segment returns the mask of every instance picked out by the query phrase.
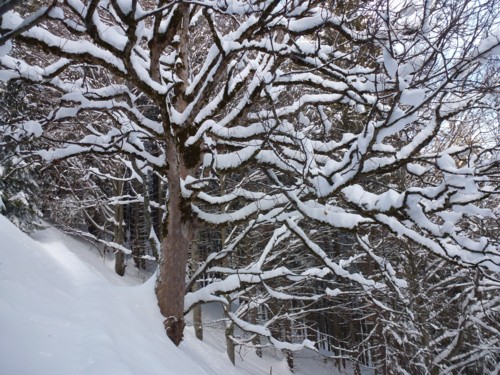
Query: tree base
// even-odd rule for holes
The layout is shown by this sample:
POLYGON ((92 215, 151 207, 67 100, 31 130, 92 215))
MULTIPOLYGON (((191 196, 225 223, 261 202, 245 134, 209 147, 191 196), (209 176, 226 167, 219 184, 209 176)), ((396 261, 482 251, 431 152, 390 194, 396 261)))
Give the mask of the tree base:
POLYGON ((167 335, 173 343, 177 346, 179 345, 183 338, 183 333, 185 326, 185 322, 183 318, 179 318, 172 316, 166 319, 163 322, 167 335))

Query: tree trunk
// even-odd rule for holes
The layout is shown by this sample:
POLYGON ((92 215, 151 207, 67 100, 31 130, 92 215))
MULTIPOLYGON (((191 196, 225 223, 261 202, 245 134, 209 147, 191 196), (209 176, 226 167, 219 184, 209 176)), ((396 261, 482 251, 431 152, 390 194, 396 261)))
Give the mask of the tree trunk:
POLYGON ((193 308, 193 322, 196 338, 200 340, 201 341, 203 341, 203 335, 202 314, 202 307, 200 303, 193 308))
MULTIPOLYGON (((286 319, 284 323, 285 327, 285 334, 284 341, 292 343, 292 327, 290 319, 286 319)), ((284 350, 285 353, 287 364, 289 368, 290 372, 294 373, 294 359, 293 352, 289 350, 284 350)))
POLYGON ((226 324, 226 328, 225 333, 227 350, 227 354, 232 364, 235 365, 235 346, 234 342, 231 337, 233 336, 234 332, 234 323, 230 320, 228 320, 226 324))
POLYGON ((184 315, 184 301, 185 289, 186 269, 188 258, 189 245, 193 237, 194 228, 190 220, 183 219, 182 208, 183 202, 180 191, 180 186, 179 181, 169 181, 170 194, 168 205, 168 212, 167 217, 164 223, 166 231, 161 244, 161 251, 159 277, 157 283, 156 292, 161 313, 166 318, 164 324, 168 337, 178 346, 183 338, 183 331, 185 326, 184 315))
MULTIPOLYGON (((234 342, 231 337, 234 333, 234 324, 229 317, 229 313, 231 312, 231 306, 232 300, 230 294, 225 295, 227 302, 227 306, 224 306, 224 315, 227 321, 226 326, 225 334, 226 340, 226 351, 229 358, 233 365, 235 365, 235 346, 234 342)), ((221 247, 224 248, 227 238, 226 233, 226 229, 225 227, 220 230, 221 240, 221 247)), ((226 257, 224 260, 224 266, 230 268, 230 258, 226 257)), ((220 188, 221 194, 224 190, 224 177, 220 181, 220 188)))
POLYGON ((165 318, 164 324, 168 337, 173 341, 175 345, 179 345, 183 337, 183 331, 185 326, 184 313, 184 302, 186 278, 186 271, 188 262, 190 245, 196 230, 196 223, 191 211, 190 202, 182 196, 181 185, 181 178, 185 178, 189 172, 188 168, 184 165, 184 161, 172 138, 167 141, 167 162, 168 168, 166 172, 168 180, 168 190, 167 213, 163 221, 163 232, 161 244, 161 252, 159 268, 159 275, 156 287, 156 293, 160 310, 165 318))
MULTIPOLYGON (((196 337, 201 341, 203 340, 202 310, 201 304, 197 304, 197 305, 193 307, 193 323, 196 337)), ((191 258, 192 270, 194 271, 198 268, 201 256, 200 255, 199 243, 200 241, 198 234, 195 241, 191 245, 191 258)), ((195 282, 192 287, 192 290, 195 291, 199 289, 199 286, 197 282, 195 282)))
MULTIPOLYGON (((162 241, 162 254, 160 262, 159 277, 157 281, 156 292, 161 313, 166 318, 164 324, 168 337, 178 346, 183 338, 183 331, 185 326, 184 315, 184 302, 185 288, 186 268, 188 257, 188 251, 190 239, 190 230, 189 225, 181 222, 179 209, 172 204, 169 204, 169 211, 166 225, 168 232, 162 241)), ((179 200, 172 196, 170 200, 175 202, 179 200)))
MULTIPOLYGON (((134 172, 138 174, 142 181, 143 209, 143 219, 144 231, 151 250, 153 256, 157 259, 159 258, 159 252, 157 246, 157 241, 158 241, 155 230, 151 210, 151 205, 148 181, 147 175, 141 171, 137 164, 136 158, 131 158, 132 165, 134 172)), ((157 176, 153 175, 153 180, 154 182, 157 176)), ((156 215, 160 216, 159 212, 156 215)))
MULTIPOLYGON (((185 140, 197 130, 185 124, 180 128, 170 122, 170 115, 164 101, 159 102, 161 117, 164 122, 166 141, 166 175, 168 182, 168 191, 167 212, 162 222, 162 235, 160 261, 156 292, 160 310, 165 318, 164 325, 168 336, 177 346, 181 342, 185 325, 184 314, 184 305, 186 270, 188 263, 190 242, 194 239, 196 228, 196 221, 192 214, 189 199, 182 197, 181 179, 185 179, 187 175, 197 171, 201 158, 201 149, 195 146, 185 147, 185 140)), ((189 4, 181 3, 173 14, 169 29, 164 33, 159 32, 162 14, 155 19, 156 39, 151 41, 151 73, 154 81, 161 82, 159 70, 161 54, 166 42, 178 34, 180 38, 177 48, 178 57, 175 68, 175 72, 180 81, 174 88, 174 93, 172 103, 177 111, 182 114, 187 107, 188 101, 185 94, 188 86, 188 53, 187 49, 189 44, 189 4)))
MULTIPOLYGON (((252 340, 252 344, 255 345, 256 349, 256 353, 258 357, 262 358, 263 353, 262 352, 262 348, 260 347, 261 343, 260 336, 256 333, 254 337, 252 340)), ((250 309, 249 310, 248 315, 249 313, 248 321, 252 324, 256 325, 257 321, 258 307, 254 307, 250 309)), ((253 292, 250 293, 254 294, 253 292)))
POLYGON ((125 254, 121 251, 117 251, 115 255, 115 272, 120 276, 124 276, 125 272, 126 265, 125 264, 125 254))
MULTIPOLYGON (((114 207, 114 242, 121 245, 124 243, 124 232, 123 228, 124 214, 123 205, 117 203, 114 207)), ((126 267, 125 262, 125 254, 121 251, 117 250, 115 254, 115 271, 119 276, 124 276, 126 267)), ((123 191, 123 181, 115 181, 113 184, 114 191, 114 195, 117 196, 121 195, 123 191)))

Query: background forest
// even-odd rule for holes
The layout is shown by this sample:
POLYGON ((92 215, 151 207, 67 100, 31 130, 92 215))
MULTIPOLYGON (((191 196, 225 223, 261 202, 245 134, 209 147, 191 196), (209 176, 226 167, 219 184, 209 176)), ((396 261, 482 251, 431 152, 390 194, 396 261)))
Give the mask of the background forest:
POLYGON ((240 0, 169 1, 165 0, 97 0, 31 1, 1 0, 0 7, 0 208, 5 216, 25 231, 33 231, 43 218, 71 233, 87 238, 115 256, 115 271, 122 276, 132 267, 158 271, 156 293, 167 336, 178 346, 183 336, 186 314, 192 311, 198 339, 204 339, 200 306, 211 301, 223 305, 227 352, 234 364, 236 346, 253 346, 258 353, 270 344, 284 352, 293 370, 294 352, 308 347, 336 359, 339 368, 351 363, 356 374, 366 365, 377 374, 494 374, 500 362, 500 268, 499 229, 500 136, 499 97, 500 7, 495 0, 376 0, 372 1, 240 0))

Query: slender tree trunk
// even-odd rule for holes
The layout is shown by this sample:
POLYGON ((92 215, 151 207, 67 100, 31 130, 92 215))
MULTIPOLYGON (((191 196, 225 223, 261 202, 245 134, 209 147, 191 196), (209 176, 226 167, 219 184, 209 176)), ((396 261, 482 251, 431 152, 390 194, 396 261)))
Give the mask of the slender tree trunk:
MULTIPOLYGON (((256 325, 257 321, 258 307, 254 307, 254 308, 249 309, 249 313, 248 321, 252 324, 256 325)), ((256 352, 257 356, 262 357, 262 348, 260 347, 261 343, 260 336, 256 334, 254 338, 252 340, 252 344, 256 346, 256 352)), ((252 295, 254 294, 252 291, 252 295)))
MULTIPOLYGON (((226 351, 229 358, 233 365, 235 365, 235 346, 234 342, 231 337, 233 336, 234 332, 234 324, 229 317, 229 313, 231 312, 231 304, 232 300, 228 293, 225 297, 229 303, 224 307, 224 316, 226 320, 225 339, 226 337, 226 351)), ((221 248, 224 248, 225 243, 227 238, 226 233, 226 227, 222 227, 220 231, 221 243, 221 248)), ((223 194, 225 190, 225 178, 221 177, 219 181, 221 194, 223 194)), ((231 266, 229 257, 224 258, 224 266, 229 268, 231 266)))
MULTIPOLYGON (((228 319, 227 320, 225 334, 226 340, 227 354, 232 364, 235 365, 235 345, 233 339, 232 341, 232 337, 234 333, 234 324, 232 320, 228 319)), ((231 304, 229 297, 228 298, 228 303, 229 303, 227 307, 225 307, 225 315, 228 316, 228 314, 231 304)))
MULTIPOLYGON (((229 294, 225 295, 228 302, 227 306, 224 306, 224 314, 227 322, 226 325, 225 335, 226 339, 226 351, 229 358, 233 365, 235 365, 235 346, 234 342, 231 337, 233 336, 234 332, 234 323, 230 320, 229 316, 229 312, 231 312, 231 304, 232 300, 229 294)), ((221 243, 222 249, 226 242, 226 229, 225 227, 220 230, 221 238, 221 243)), ((229 257, 225 257, 224 264, 227 268, 231 266, 229 257)), ((221 194, 224 190, 224 181, 223 177, 220 181, 221 194)))
MULTIPOLYGON (((151 203, 147 175, 141 171, 136 162, 135 158, 131 158, 133 170, 141 177, 142 183, 143 207, 143 224, 145 229, 144 231, 152 253, 155 258, 158 259, 159 253, 157 246, 157 240, 152 217, 151 210, 151 203)), ((152 177, 155 179, 155 176, 152 177)))
MULTIPOLYGON (((196 338, 202 341, 203 339, 202 311, 202 307, 201 304, 197 304, 193 309, 193 322, 196 338)), ((198 245, 200 241, 199 236, 199 230, 196 235, 196 239, 191 245, 191 259, 192 269, 196 270, 198 267, 200 259, 200 251, 198 245)), ((198 283, 195 282, 193 285, 192 290, 195 291, 199 289, 198 283)))
MULTIPOLYGON (((123 205, 117 203, 114 207, 114 242, 121 245, 124 243, 124 232, 123 228, 124 214, 123 205)), ((121 251, 117 251, 115 255, 115 271, 119 276, 124 276, 126 267, 125 262, 125 254, 121 251)), ((123 190, 123 181, 115 181, 113 184, 114 191, 114 195, 117 196, 121 195, 123 190)))
POLYGON ((200 340, 201 341, 203 341, 203 327, 202 312, 202 308, 200 303, 193 308, 193 321, 195 332, 196 338, 200 340))
MULTIPOLYGON (((285 327, 285 334, 284 341, 287 342, 292 342, 292 322, 288 319, 286 319, 284 323, 285 327)), ((289 350, 285 350, 285 354, 287 362, 289 368, 292 373, 294 372, 294 357, 293 352, 289 350)))
POLYGON ((121 251, 117 251, 115 255, 115 272, 120 276, 124 276, 125 272, 126 265, 125 264, 125 254, 121 251))

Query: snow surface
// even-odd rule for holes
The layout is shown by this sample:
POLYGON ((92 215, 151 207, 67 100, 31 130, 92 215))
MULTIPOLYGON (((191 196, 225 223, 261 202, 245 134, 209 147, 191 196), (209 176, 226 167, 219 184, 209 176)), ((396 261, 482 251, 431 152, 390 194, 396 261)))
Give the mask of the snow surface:
MULTIPOLYGON (((113 272, 110 260, 103 259, 92 245, 66 235, 54 228, 49 228, 34 234, 31 238, 20 231, 4 217, 0 214, 0 373, 20 375, 79 374, 105 374, 109 375, 144 374, 178 375, 267 374, 281 375, 292 375, 280 350, 270 348, 264 349, 264 358, 259 358, 251 348, 238 347, 236 367, 230 363, 225 354, 224 322, 218 319, 221 315, 217 305, 204 305, 204 342, 195 339, 193 327, 188 324, 184 340, 177 349, 166 336, 154 293, 154 276, 142 284, 143 274, 138 273, 132 265, 128 266, 126 276, 122 278, 113 272)), ((311 351, 303 351, 297 355, 295 374, 340 374, 329 361, 320 358, 311 351)), ((353 373, 348 367, 345 374, 353 373)))

